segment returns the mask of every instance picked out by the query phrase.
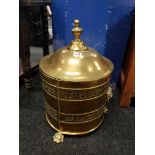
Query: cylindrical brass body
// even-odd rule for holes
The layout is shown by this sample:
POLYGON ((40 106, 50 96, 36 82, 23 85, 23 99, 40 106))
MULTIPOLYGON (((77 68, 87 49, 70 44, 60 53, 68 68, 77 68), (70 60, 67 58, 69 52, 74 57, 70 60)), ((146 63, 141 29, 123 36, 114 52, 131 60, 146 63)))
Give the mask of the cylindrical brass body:
POLYGON ((97 81, 85 82, 69 82, 59 81, 50 77, 42 72, 39 73, 41 73, 43 89, 44 91, 45 101, 45 105, 47 113, 46 117, 48 122, 54 129, 59 130, 64 134, 70 134, 74 135, 87 133, 97 128, 101 123, 103 118, 104 108, 105 108, 108 101, 107 94, 107 90, 109 86, 110 75, 102 79, 97 81))
MULTIPOLYGON (((42 59, 39 66, 40 68, 40 73, 42 80, 42 85, 44 93, 45 101, 46 113, 46 117, 48 122, 55 130, 59 131, 64 134, 74 135, 78 135, 88 133, 96 129, 101 123, 103 119, 106 108, 106 104, 108 103, 108 97, 107 93, 109 86, 111 75, 113 69, 113 65, 110 60, 100 55, 94 50, 86 47, 82 41, 78 39, 76 39, 67 47, 60 49, 53 54, 47 56, 42 59)), ((76 31, 80 32, 83 30, 81 29, 73 29, 72 32, 76 31)))

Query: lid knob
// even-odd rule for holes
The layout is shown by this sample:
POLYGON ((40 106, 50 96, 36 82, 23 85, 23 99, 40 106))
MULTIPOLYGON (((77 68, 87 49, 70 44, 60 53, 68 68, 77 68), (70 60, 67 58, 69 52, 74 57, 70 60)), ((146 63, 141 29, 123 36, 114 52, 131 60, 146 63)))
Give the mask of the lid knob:
POLYGON ((72 30, 73 35, 75 36, 75 40, 79 40, 80 38, 80 36, 83 31, 83 29, 79 27, 79 20, 77 19, 75 20, 74 21, 74 28, 72 30))
POLYGON ((73 34, 75 38, 67 47, 67 49, 74 51, 84 51, 88 49, 88 48, 84 43, 84 42, 80 40, 80 36, 83 31, 83 29, 79 27, 79 20, 77 19, 75 20, 74 21, 74 28, 72 30, 72 34, 73 34))
POLYGON ((79 20, 77 19, 74 20, 74 25, 75 27, 79 27, 79 20))

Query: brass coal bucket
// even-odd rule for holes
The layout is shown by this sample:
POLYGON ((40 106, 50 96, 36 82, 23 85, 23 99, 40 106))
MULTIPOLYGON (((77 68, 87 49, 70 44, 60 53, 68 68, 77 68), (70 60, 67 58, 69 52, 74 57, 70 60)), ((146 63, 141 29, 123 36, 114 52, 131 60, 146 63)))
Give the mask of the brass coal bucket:
POLYGON ((110 82, 111 74, 113 70, 113 65, 111 61, 98 53, 95 50, 88 47, 80 40, 80 34, 82 33, 83 29, 79 27, 79 20, 74 20, 74 27, 72 30, 73 35, 75 36, 75 40, 74 40, 67 46, 57 50, 57 51, 42 58, 39 65, 41 78, 42 78, 42 85, 44 93, 45 100, 46 114, 46 118, 51 127, 52 127, 59 132, 54 136, 54 140, 58 143, 62 141, 62 134, 75 135, 79 135, 88 133, 94 130, 99 127, 103 120, 104 114, 107 110, 106 106, 111 96, 111 91, 109 87, 110 82))

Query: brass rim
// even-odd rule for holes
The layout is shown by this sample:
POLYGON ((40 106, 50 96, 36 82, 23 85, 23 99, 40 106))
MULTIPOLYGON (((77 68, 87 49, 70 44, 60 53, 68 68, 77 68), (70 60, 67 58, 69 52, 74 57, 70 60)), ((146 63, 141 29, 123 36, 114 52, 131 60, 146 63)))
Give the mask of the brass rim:
MULTIPOLYGON (((53 87, 66 90, 66 89, 73 90, 84 90, 82 89, 88 90, 86 89, 90 90, 89 89, 97 88, 106 84, 109 82, 110 82, 110 78, 106 81, 98 85, 90 87, 84 88, 75 88, 63 87, 59 87, 55 85, 48 82, 41 76, 43 82, 45 82, 49 85, 53 87)), ((43 73, 43 72, 42 71, 42 73, 43 73)))
POLYGON ((61 134, 68 135, 83 135, 94 131, 95 130, 102 124, 104 116, 102 116, 102 120, 101 121, 97 126, 92 129, 88 131, 82 132, 69 132, 61 131, 52 125, 47 115, 47 112, 46 114, 46 119, 49 125, 55 130, 61 133, 61 134))

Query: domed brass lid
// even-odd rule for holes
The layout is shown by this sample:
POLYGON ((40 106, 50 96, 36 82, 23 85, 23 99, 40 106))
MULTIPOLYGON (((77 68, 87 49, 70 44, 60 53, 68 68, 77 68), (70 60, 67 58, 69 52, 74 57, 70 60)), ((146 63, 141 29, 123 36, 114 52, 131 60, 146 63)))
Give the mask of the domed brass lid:
POLYGON ((59 80, 76 82, 89 81, 95 81, 103 78, 111 74, 113 70, 113 65, 111 61, 103 56, 102 56, 97 52, 93 49, 90 48, 85 45, 83 41, 80 40, 80 36, 83 31, 83 29, 79 27, 79 20, 75 20, 74 23, 74 27, 72 30, 72 32, 75 37, 75 38, 69 45, 57 50, 54 54, 51 54, 41 59, 39 66, 40 66, 40 70, 52 78, 59 79, 59 80))

